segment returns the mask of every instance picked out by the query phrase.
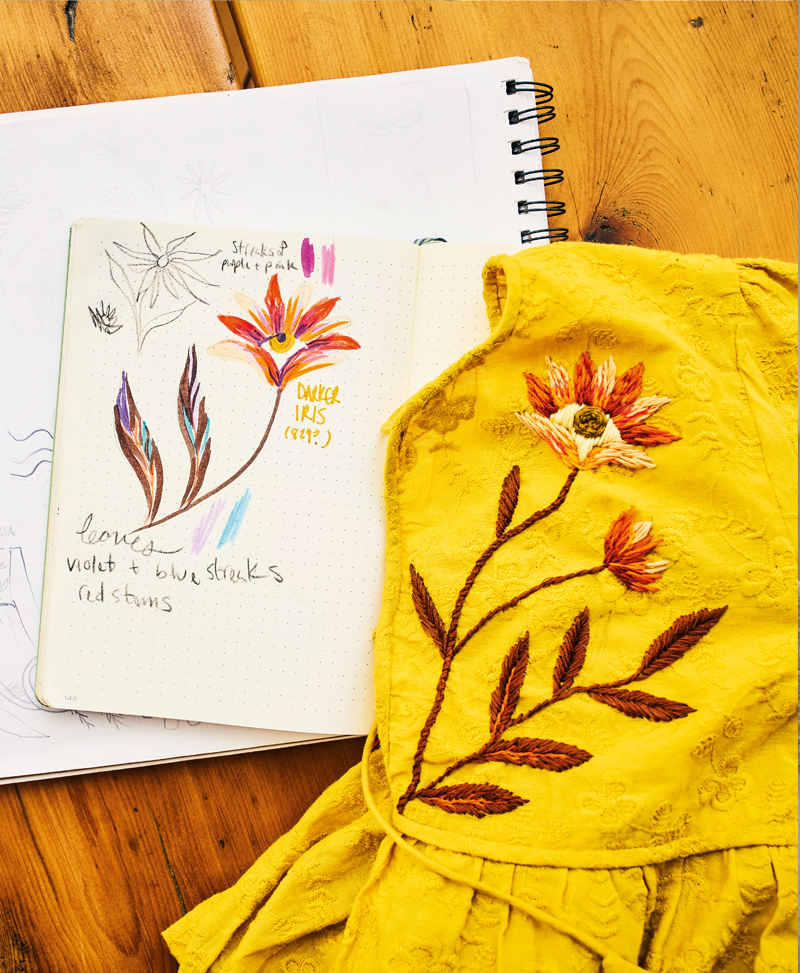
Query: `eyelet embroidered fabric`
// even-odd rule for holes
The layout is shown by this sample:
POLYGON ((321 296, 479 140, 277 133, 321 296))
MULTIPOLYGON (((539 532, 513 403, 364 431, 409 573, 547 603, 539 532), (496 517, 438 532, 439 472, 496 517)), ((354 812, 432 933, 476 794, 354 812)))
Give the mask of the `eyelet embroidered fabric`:
POLYGON ((411 399, 391 420, 387 464, 387 577, 375 657, 379 747, 329 790, 232 888, 206 901, 164 933, 183 971, 318 973, 353 971, 397 973, 629 971, 786 973, 796 968, 795 651, 796 267, 765 260, 732 261, 591 244, 557 244, 490 261, 483 272, 490 338, 411 399))

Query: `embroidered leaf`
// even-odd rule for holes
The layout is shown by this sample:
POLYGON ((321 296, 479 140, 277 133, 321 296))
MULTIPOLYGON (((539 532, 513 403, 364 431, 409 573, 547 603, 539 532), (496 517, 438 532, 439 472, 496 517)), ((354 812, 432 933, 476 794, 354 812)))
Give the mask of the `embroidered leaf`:
POLYGON ((563 640, 553 674, 553 694, 557 695, 560 690, 565 691, 570 689, 581 670, 585 660, 589 636, 589 611, 587 606, 574 620, 563 640))
POLYGON ((631 691, 616 687, 607 688, 600 687, 588 691, 588 695, 597 701, 610 706, 631 717, 642 718, 658 722, 667 722, 685 717, 696 710, 684 703, 654 696, 641 691, 631 691))
POLYGON ((158 448, 136 406, 125 372, 122 372, 122 383, 114 409, 116 433, 123 454, 131 466, 144 492, 148 508, 145 524, 151 523, 155 518, 161 499, 163 487, 163 469, 158 448))
POLYGON ((516 464, 504 480, 499 501, 496 528, 496 536, 500 538, 512 520, 518 500, 520 487, 520 469, 516 464))
POLYGON ((480 818, 490 814, 502 814, 516 809, 528 801, 497 785, 464 783, 462 784, 423 789, 416 794, 417 798, 425 803, 451 813, 466 814, 480 818))
POLYGON ((655 639, 646 652, 635 678, 636 682, 642 680, 672 664, 679 659, 716 625, 727 610, 727 606, 711 610, 705 609, 680 617, 663 633, 655 639))
POLYGON ((500 762, 526 766, 550 771, 559 772, 576 767, 588 761, 593 755, 572 745, 552 740, 520 737, 510 740, 497 740, 489 744, 479 758, 472 761, 477 763, 488 762, 500 762))
POLYGON ((490 702, 490 735, 493 737, 501 735, 509 725, 517 705, 524 680, 529 659, 529 637, 527 632, 512 648, 503 661, 498 687, 492 694, 490 702))
POLYGON ((410 565, 410 572, 412 587, 412 600, 423 630, 432 638, 440 653, 444 658, 445 630, 443 622, 424 583, 422 577, 418 574, 413 565, 410 565))
POLYGON ((202 394, 197 374, 197 362, 196 349, 193 344, 187 354, 186 364, 180 381, 178 400, 178 421, 190 458, 190 470, 185 492, 181 501, 180 510, 191 503, 200 491, 205 477, 211 454, 211 442, 209 436, 210 425, 205 409, 205 399, 202 394))

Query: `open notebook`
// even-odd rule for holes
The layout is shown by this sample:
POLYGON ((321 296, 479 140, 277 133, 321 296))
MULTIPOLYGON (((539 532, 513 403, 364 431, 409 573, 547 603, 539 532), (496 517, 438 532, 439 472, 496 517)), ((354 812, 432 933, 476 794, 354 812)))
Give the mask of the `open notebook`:
MULTIPOLYGON (((423 235, 442 236, 451 241, 498 241, 490 250, 519 246, 522 232, 546 229, 545 212, 520 214, 518 200, 543 203, 538 130, 532 93, 507 94, 507 81, 532 79, 526 59, 510 59, 417 71, 229 93, 212 93, 0 115, 0 491, 0 781, 279 745, 311 738, 305 734, 96 713, 66 705, 47 711, 34 699, 33 688, 69 230, 75 219, 90 216, 161 222, 285 227, 303 232, 346 233, 410 240, 423 235), (535 180, 523 186, 515 183, 517 169, 535 180), (509 126, 508 110, 519 110, 518 124, 509 126)), ((469 348, 474 336, 466 334, 443 355, 443 366, 469 348)))
POLYGON ((484 244, 414 244, 360 238, 89 219, 75 223, 71 240, 37 675, 37 695, 46 705, 327 734, 366 733, 372 721, 371 637, 381 602, 384 545, 381 422, 415 389, 452 362, 456 347, 468 347, 487 335, 480 303, 480 264, 499 248, 484 244))

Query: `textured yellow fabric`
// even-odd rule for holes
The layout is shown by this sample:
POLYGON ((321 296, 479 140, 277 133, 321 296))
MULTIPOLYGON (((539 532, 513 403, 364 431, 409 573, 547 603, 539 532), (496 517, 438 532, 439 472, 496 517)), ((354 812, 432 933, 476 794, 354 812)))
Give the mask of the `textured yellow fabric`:
POLYGON ((492 337, 408 402, 392 419, 387 464, 387 581, 376 641, 376 692, 380 748, 370 759, 370 789, 383 816, 434 864, 430 868, 393 844, 364 804, 356 771, 342 779, 231 889, 207 901, 164 934, 184 971, 500 971, 600 970, 602 957, 566 933, 468 885, 480 881, 606 944, 605 973, 634 967, 662 971, 750 970, 778 973, 795 969, 795 662, 796 268, 768 261, 734 261, 587 244, 563 244, 490 260, 483 274, 492 337), (466 885, 436 873, 437 865, 466 876, 466 885))

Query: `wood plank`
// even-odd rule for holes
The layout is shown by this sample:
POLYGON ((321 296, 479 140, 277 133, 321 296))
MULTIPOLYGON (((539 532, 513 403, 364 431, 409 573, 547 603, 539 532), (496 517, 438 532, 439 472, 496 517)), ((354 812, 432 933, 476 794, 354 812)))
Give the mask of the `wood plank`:
POLYGON ((682 0, 607 2, 468 2, 296 0, 292 3, 234 0, 231 6, 257 86, 379 73, 518 55, 529 57, 535 77, 554 85, 557 117, 541 133, 560 137, 561 152, 547 157, 547 164, 564 169, 567 181, 547 189, 548 198, 565 200, 569 213, 552 223, 569 227, 570 238, 632 244, 684 252, 714 252, 724 256, 766 256, 797 261, 797 3, 789 2, 730 3, 707 0, 700 11, 695 3, 682 0))
POLYGON ((316 797, 360 758, 362 740, 344 740, 287 749, 0 787, 0 818, 3 834, 3 854, 0 858, 0 968, 28 973, 127 971, 163 973, 177 969, 159 933, 200 901, 234 883, 262 851, 296 822, 316 797))
POLYGON ((0 53, 0 111, 7 112, 206 91, 231 90, 240 87, 218 24, 213 4, 204 0, 137 0, 66 4, 59 0, 18 0, 0 5, 3 44, 0 53))

